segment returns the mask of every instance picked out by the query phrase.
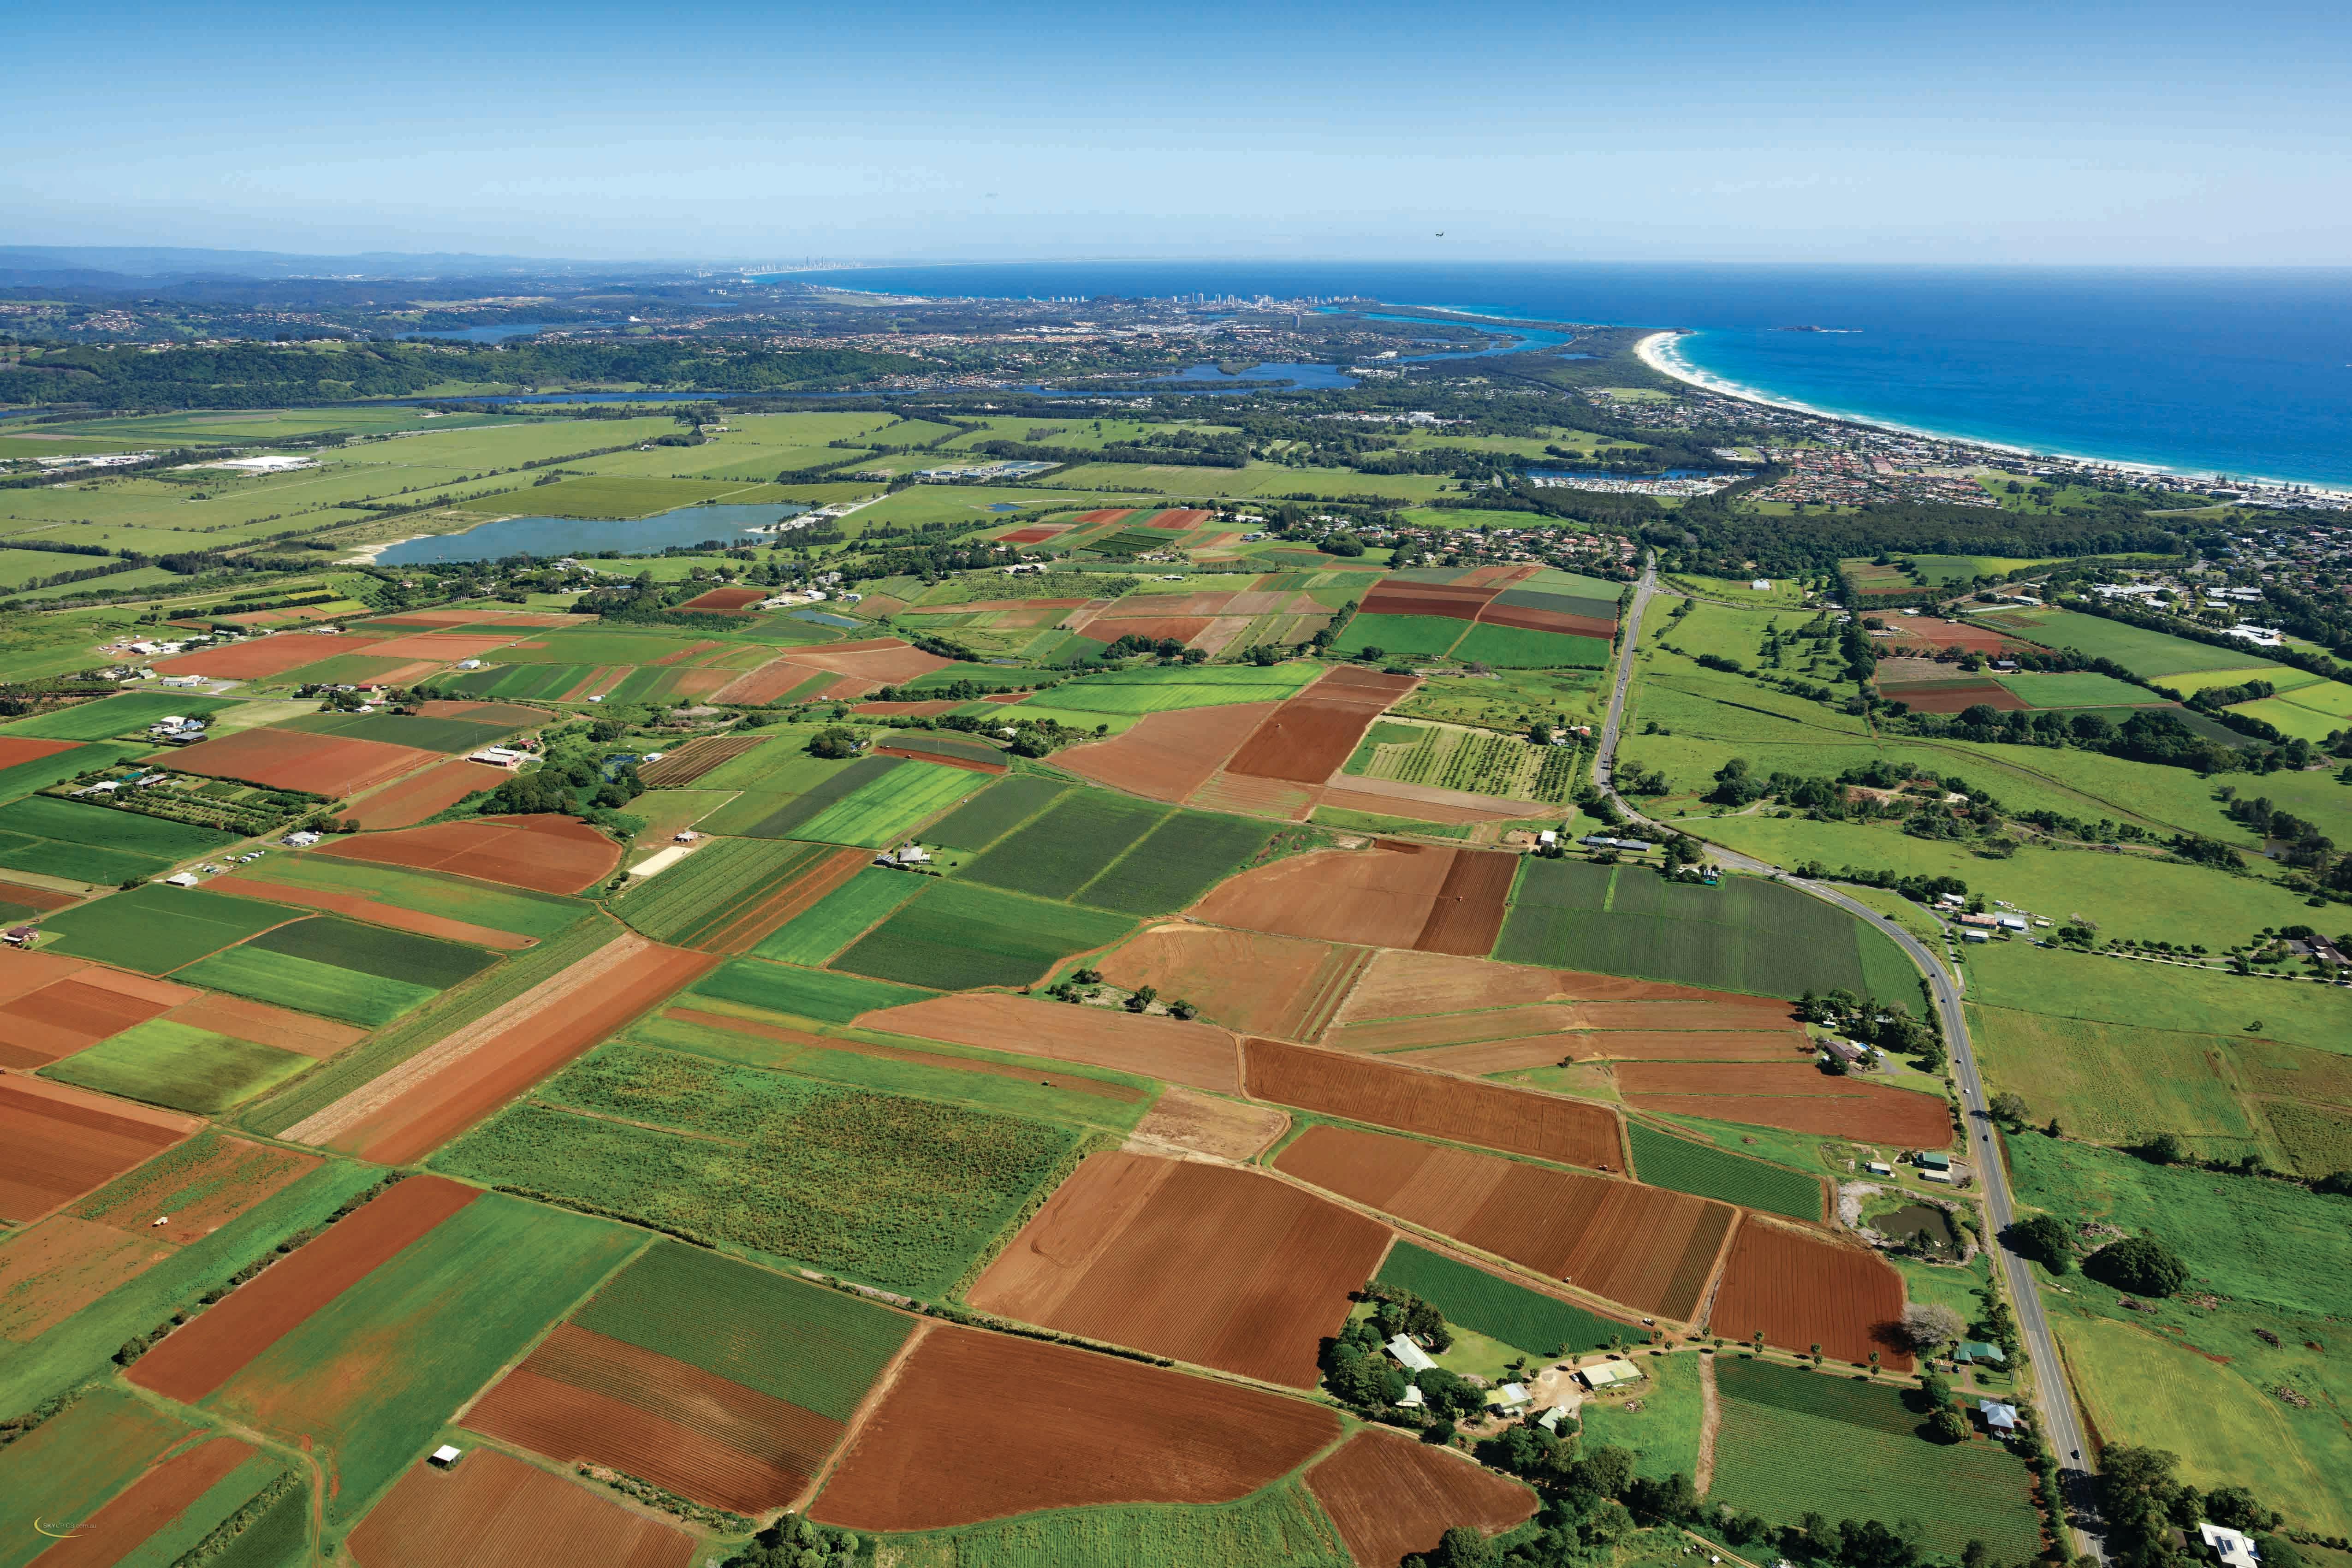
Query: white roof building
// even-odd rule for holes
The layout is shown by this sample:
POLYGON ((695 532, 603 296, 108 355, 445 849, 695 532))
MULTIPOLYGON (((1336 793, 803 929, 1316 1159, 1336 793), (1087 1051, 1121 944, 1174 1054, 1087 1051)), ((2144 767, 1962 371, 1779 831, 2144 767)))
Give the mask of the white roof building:
POLYGON ((2227 1568, 2257 1568, 2259 1555, 2251 1541, 2242 1531, 2201 1521, 2198 1527, 2202 1542, 2227 1568))
POLYGON ((1425 1403, 1422 1390, 1417 1385, 1408 1384, 1403 1394, 1394 1404, 1400 1408, 1419 1408, 1425 1403))
POLYGON ((1401 1334, 1387 1342, 1385 1349, 1409 1371, 1416 1373, 1435 1368, 1436 1363, 1406 1335, 1401 1334))
POLYGON ((2019 1415, 2014 1406, 1987 1398, 1979 1402, 1979 1411, 1989 1427, 1996 1432, 2002 1433, 2017 1430, 2020 1425, 2019 1415))
POLYGON ((1576 1374, 1588 1387, 1595 1391, 1641 1380, 1642 1374, 1632 1363, 1622 1361, 1607 1361, 1594 1366, 1580 1369, 1576 1374))

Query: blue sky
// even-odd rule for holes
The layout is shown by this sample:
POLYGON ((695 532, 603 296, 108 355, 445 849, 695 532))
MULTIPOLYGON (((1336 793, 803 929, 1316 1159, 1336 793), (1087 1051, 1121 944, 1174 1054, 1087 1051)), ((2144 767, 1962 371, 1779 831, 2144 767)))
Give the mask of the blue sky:
POLYGON ((0 104, 0 243, 215 246, 319 252, 452 249, 607 258, 1183 257, 2341 264, 2352 260, 2352 5, 2310 4, 1686 4, 1083 5, 1069 4, 624 6, 153 5, 29 8, 11 24, 11 88, 0 104))

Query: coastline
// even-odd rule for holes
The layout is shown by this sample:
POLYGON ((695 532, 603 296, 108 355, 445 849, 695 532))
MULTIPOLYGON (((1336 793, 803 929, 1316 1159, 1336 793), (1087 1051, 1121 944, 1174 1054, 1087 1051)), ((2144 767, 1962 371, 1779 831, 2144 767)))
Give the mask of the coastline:
POLYGON ((440 536, 432 534, 424 534, 405 537, 352 548, 351 552, 337 559, 335 565, 373 565, 382 553, 398 546, 416 540, 440 536))
POLYGON ((2315 495, 2352 498, 2352 491, 2327 485, 2257 474, 2225 475, 2217 470, 2203 470, 2048 448, 2037 448, 1821 407, 1729 381, 1692 363, 1676 352, 1674 345, 1685 333, 1675 331, 1660 331, 1646 335, 1634 345, 1635 355, 1650 369, 1701 391, 1781 410, 1901 434, 1964 445, 2023 458, 2052 458, 2150 476, 2205 481, 2239 478, 2267 486, 2298 486, 2315 495))

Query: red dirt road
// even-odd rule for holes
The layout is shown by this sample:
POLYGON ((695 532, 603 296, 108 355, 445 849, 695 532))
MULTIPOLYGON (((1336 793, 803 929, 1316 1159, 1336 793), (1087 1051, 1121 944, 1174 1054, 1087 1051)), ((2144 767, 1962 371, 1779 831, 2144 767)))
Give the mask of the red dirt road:
POLYGON ((1349 1293, 1370 1278, 1390 1243, 1388 1226, 1262 1174, 1224 1166, 1106 1152, 1088 1156, 971 1289, 969 1300, 982 1310, 1305 1390, 1315 1386, 1318 1346, 1347 1317, 1349 1293))
POLYGON ((809 1515, 819 1521, 861 1531, 938 1529, 1044 1509, 1118 1503, 1221 1502, 1237 1500, 1288 1472, 1339 1435, 1337 1414, 1320 1406, 1073 1349, 941 1324, 930 1328, 909 1354, 889 1391, 866 1420, 809 1515))
POLYGON ((362 1568, 542 1568, 546 1565, 596 1564, 600 1568, 686 1568, 694 1561, 700 1538, 624 1506, 593 1484, 571 1481, 494 1449, 481 1447, 446 1472, 419 1461, 346 1541, 351 1555, 362 1568))
POLYGON ((1356 1563, 1386 1567, 1409 1554, 1433 1552, 1447 1529, 1465 1525, 1491 1537, 1532 1517, 1538 1501, 1531 1490, 1454 1452, 1443 1451, 1398 1433, 1368 1426, 1307 1472, 1307 1487, 1330 1515, 1356 1563))
POLYGON ((1318 1112, 1591 1169, 1622 1171, 1626 1164, 1617 1117, 1605 1105, 1462 1079, 1362 1057, 1253 1037, 1244 1047, 1251 1096, 1318 1112))
POLYGON ((192 1405, 215 1390, 320 1309, 479 1195, 477 1189, 429 1174, 403 1180, 173 1332, 132 1365, 126 1376, 139 1386, 192 1405))
POLYGON ((1902 1277, 1874 1252, 1814 1232, 1802 1232, 1748 1216, 1742 1221, 1714 1300, 1708 1329, 1715 1334, 1743 1342, 1761 1329, 1769 1344, 1802 1354, 1818 1342, 1827 1355, 1863 1364, 1875 1350, 1889 1370, 1908 1373, 1914 1361, 1896 1331, 1906 1300, 1902 1277))

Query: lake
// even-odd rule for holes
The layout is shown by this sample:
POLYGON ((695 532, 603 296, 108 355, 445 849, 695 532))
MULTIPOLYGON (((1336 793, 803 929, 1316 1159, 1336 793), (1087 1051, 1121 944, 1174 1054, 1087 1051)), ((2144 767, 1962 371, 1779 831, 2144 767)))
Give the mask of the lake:
POLYGON ((460 533, 423 537, 394 545, 377 557, 377 564, 391 565, 495 560, 520 553, 545 559, 585 555, 605 549, 642 554, 716 539, 734 544, 764 542, 746 537, 747 531, 811 510, 795 502, 761 505, 715 505, 683 508, 646 519, 613 521, 522 516, 486 523, 460 533))

